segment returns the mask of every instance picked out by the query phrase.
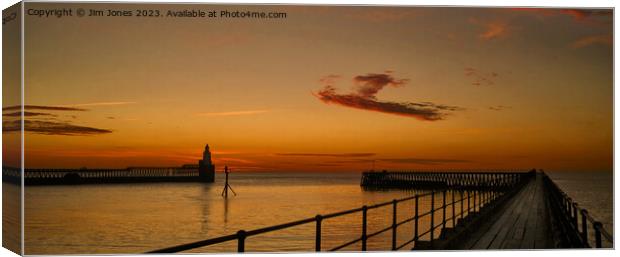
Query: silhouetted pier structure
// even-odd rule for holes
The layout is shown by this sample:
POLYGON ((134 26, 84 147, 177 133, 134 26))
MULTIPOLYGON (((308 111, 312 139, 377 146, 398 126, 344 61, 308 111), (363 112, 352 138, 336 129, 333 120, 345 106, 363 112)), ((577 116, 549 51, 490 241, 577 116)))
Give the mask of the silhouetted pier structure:
MULTIPOLYGON (((24 181, 25 185, 59 185, 82 184, 121 183, 167 182, 209 182, 210 180, 201 175, 198 167, 184 167, 131 167, 123 169, 24 169, 24 181)), ((3 180, 8 182, 17 183, 21 183, 19 175, 20 169, 8 167, 3 167, 3 180)))
POLYGON ((472 190, 490 189, 495 190, 512 187, 517 183, 526 172, 522 171, 517 172, 513 171, 497 172, 467 172, 463 171, 455 172, 422 172, 418 171, 404 172, 390 172, 384 171, 380 172, 370 171, 362 173, 361 186, 367 189, 389 189, 393 188, 400 189, 423 189, 456 188, 472 190))
MULTIPOLYGON (((435 185, 440 187, 416 195, 390 201, 308 218, 272 226, 250 230, 240 230, 236 233, 152 251, 148 253, 169 253, 185 251, 236 240, 236 252, 246 252, 245 242, 251 237, 302 225, 315 223, 314 251, 358 250, 368 251, 368 239, 389 232, 391 245, 384 248, 394 250, 408 249, 413 250, 446 249, 512 249, 612 247, 613 238, 600 223, 590 216, 586 210, 580 208, 544 174, 533 170, 529 172, 500 172, 488 174, 476 173, 470 174, 451 172, 444 174, 420 174, 420 176, 409 174, 382 177, 380 185, 390 188, 415 189, 416 185, 429 188, 435 185), (324 248, 323 221, 343 216, 360 214, 361 235, 336 246, 324 248), (392 225, 376 231, 369 231, 369 210, 390 209, 392 225), (411 226, 413 231, 404 242, 398 240, 398 229, 403 226, 411 226), (414 207, 403 213, 397 207, 404 203, 412 203, 414 207), (383 183, 385 177, 401 179, 397 184, 383 183), (466 178, 467 183, 462 184, 450 182, 460 178, 466 178), (420 178, 434 183, 415 183, 414 178, 420 178), (426 209, 419 203, 424 202, 430 203, 430 208, 426 209), (401 184, 403 178, 407 178, 408 188, 401 184), (429 224, 421 224, 427 220, 429 224)), ((372 181, 374 173, 364 173, 361 183, 372 181)), ((380 184, 373 184, 375 190, 380 184)))
POLYGON ((8 167, 3 166, 2 171, 2 179, 7 182, 17 184, 21 184, 23 174, 24 185, 61 185, 84 184, 119 183, 137 183, 160 182, 203 182, 207 183, 214 182, 215 173, 215 167, 212 163, 209 145, 206 145, 203 155, 203 159, 198 161, 198 165, 189 164, 178 167, 130 167, 122 169, 89 169, 85 168, 77 169, 24 169, 22 175, 20 168, 8 167))

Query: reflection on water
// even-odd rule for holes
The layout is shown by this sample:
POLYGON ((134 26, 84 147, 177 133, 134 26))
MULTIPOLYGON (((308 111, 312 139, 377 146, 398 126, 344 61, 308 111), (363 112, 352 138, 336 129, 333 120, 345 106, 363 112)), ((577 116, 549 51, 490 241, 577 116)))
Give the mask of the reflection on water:
MULTIPOLYGON (((230 181, 238 195, 227 199, 219 196, 224 185, 220 175, 214 184, 186 183, 168 183, 26 187, 25 226, 26 254, 111 253, 138 253, 179 244, 235 233, 240 229, 249 230, 357 207, 412 195, 416 192, 395 191, 371 192, 362 190, 359 185, 360 174, 294 174, 236 173, 231 176, 230 181)), ((312 251, 314 247, 314 223, 247 238, 246 251, 312 251)), ((357 213, 323 221, 323 248, 328 249, 356 238, 361 234, 361 213, 357 213)), ((392 207, 379 208, 368 212, 368 233, 385 228, 392 223, 391 217, 392 207)), ((391 245, 391 233, 387 232, 378 237, 369 239, 368 250, 388 250, 391 245)), ((236 242, 229 242, 193 250, 193 252, 236 251, 236 242)), ((408 223, 398 228, 398 245, 410 240, 413 233, 413 223, 408 223)), ((413 201, 398 204, 398 222, 413 216, 413 201)), ((420 199, 420 213, 430 210, 430 198, 420 199)), ((420 232, 428 229, 430 221, 428 217, 420 220, 420 232)), ((360 244, 349 246, 345 250, 360 250, 360 244)), ((434 218, 441 221, 441 211, 434 218)), ((457 214, 461 208, 456 204, 457 214)), ((452 213, 448 211, 448 219, 452 213)))
POLYGON ((20 237, 21 239, 21 225, 20 227, 21 217, 20 213, 21 195, 20 186, 7 183, 3 183, 2 188, 2 246, 19 254, 21 250, 20 237))

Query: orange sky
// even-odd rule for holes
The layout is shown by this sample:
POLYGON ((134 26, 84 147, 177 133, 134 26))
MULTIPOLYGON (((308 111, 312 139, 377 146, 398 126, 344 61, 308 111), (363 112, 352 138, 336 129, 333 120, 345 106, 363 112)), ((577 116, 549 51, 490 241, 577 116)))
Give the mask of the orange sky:
MULTIPOLYGON (((547 170, 611 171, 613 143, 612 120, 613 91, 612 54, 612 13, 608 10, 461 8, 318 7, 263 6, 224 6, 202 5, 203 9, 221 10, 228 9, 287 13, 287 19, 266 20, 244 19, 66 17, 52 18, 25 17, 26 116, 25 161, 27 167, 111 167, 195 164, 206 142, 212 146, 215 164, 243 171, 360 171, 372 168, 373 161, 377 169, 412 169, 541 168, 547 170)), ((26 8, 70 7, 126 9, 148 7, 133 5, 27 3, 26 8)), ((3 109, 5 135, 10 132, 13 110, 3 109)), ((197 6, 169 5, 149 5, 150 9, 191 9, 197 6)))

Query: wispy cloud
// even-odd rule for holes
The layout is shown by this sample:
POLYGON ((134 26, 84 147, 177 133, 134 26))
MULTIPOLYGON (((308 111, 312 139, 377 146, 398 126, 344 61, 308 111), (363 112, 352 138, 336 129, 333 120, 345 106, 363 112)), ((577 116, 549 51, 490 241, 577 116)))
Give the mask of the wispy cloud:
POLYGON ((215 112, 199 113, 196 115, 201 116, 232 116, 249 115, 260 114, 268 112, 268 110, 250 110, 246 111, 241 111, 221 112, 215 112))
POLYGON ((430 158, 432 159, 422 158, 386 158, 384 159, 378 159, 378 161, 388 162, 395 163, 407 163, 412 164, 431 165, 435 165, 453 163, 466 163, 471 162, 467 160, 455 159, 436 159, 430 158))
POLYGON ((507 34, 508 28, 506 24, 506 23, 495 21, 494 22, 490 22, 485 24, 484 27, 485 25, 486 30, 479 35, 480 38, 486 40, 490 40, 505 36, 507 34))
MULTIPOLYGON (((59 111, 87 111, 87 109, 71 107, 61 106, 50 106, 30 105, 24 105, 24 109, 27 110, 38 110, 59 111)), ((21 106, 17 105, 19 106, 15 106, 3 107, 2 111, 21 110, 21 106)))
POLYGON ((465 67, 464 72, 465 76, 473 79, 474 80, 470 83, 475 86, 486 85, 495 85, 495 79, 500 76, 499 75, 498 73, 494 72, 484 72, 472 67, 465 67))
MULTIPOLYGON (((29 112, 25 111, 23 114, 23 116, 27 117, 42 116, 53 116, 55 117, 56 115, 48 113, 33 112, 29 112)), ((22 112, 20 111, 17 112, 3 113, 3 116, 6 117, 20 117, 22 116, 22 112)))
POLYGON ((331 103, 353 108, 379 112, 415 118, 422 120, 431 121, 442 120, 448 112, 452 111, 463 110, 459 107, 436 104, 429 102, 422 102, 418 103, 406 102, 401 103, 386 101, 377 101, 376 94, 387 86, 398 87, 403 86, 410 81, 407 79, 397 79, 392 76, 390 70, 383 73, 371 73, 364 75, 359 75, 354 77, 355 91, 349 94, 340 94, 336 92, 336 88, 332 84, 336 75, 332 75, 320 80, 324 87, 313 96, 327 104, 331 103))
POLYGON ((329 74, 319 79, 319 83, 320 83, 323 85, 332 85, 336 83, 338 79, 339 80, 343 76, 334 74, 329 74))
POLYGON ((512 29, 505 20, 481 20, 477 18, 470 18, 469 21, 472 24, 482 27, 482 32, 479 33, 478 36, 481 40, 488 41, 500 38, 505 37, 510 33, 512 29))
POLYGON ((576 40, 570 44, 571 47, 575 49, 581 48, 593 45, 599 45, 612 46, 613 42, 613 38, 612 35, 607 34, 603 34, 601 35, 592 35, 583 37, 576 40))
POLYGON ((417 16, 417 10, 414 8, 383 8, 379 7, 367 8, 361 7, 363 8, 354 8, 349 10, 344 16, 354 19, 378 23, 383 22, 395 22, 400 21, 417 16))
MULTIPOLYGON (((43 121, 35 120, 24 120, 24 131, 40 134, 49 135, 78 136, 105 134, 112 133, 111 130, 90 127, 70 124, 71 123, 61 122, 43 121)), ((3 132, 8 133, 21 131, 21 120, 16 120, 12 121, 3 121, 3 132)))
POLYGON ((529 14, 534 15, 542 19, 550 17, 559 17, 566 16, 571 17, 574 21, 584 23, 604 23, 610 21, 613 15, 612 9, 607 10, 603 9, 566 9, 544 8, 510 8, 506 10, 514 11, 518 13, 529 14))
POLYGON ((324 163, 335 164, 360 164, 378 162, 388 163, 407 164, 431 165, 435 165, 455 163, 469 163, 469 160, 455 159, 431 158, 419 158, 412 157, 408 158, 388 158, 366 159, 351 159, 339 160, 327 161, 324 163))
POLYGON ((558 11, 563 14, 571 16, 574 20, 579 21, 584 21, 590 18, 595 17, 606 17, 611 18, 613 14, 611 10, 605 10, 585 9, 562 9, 558 11))
POLYGON ((136 104, 136 102, 131 102, 126 101, 122 102, 100 102, 86 103, 78 104, 62 105, 60 106, 75 107, 80 107, 99 106, 110 106, 123 105, 136 104))
POLYGON ((513 107, 508 106, 499 105, 495 106, 491 106, 487 108, 490 110, 497 111, 507 110, 505 109, 510 109, 513 107))
POLYGON ((274 155, 283 156, 288 156, 307 157, 367 157, 374 156, 377 154, 375 153, 277 153, 274 155))
MULTIPOLYGON (((22 107, 26 110, 31 110, 48 111, 53 113, 43 112, 23 111, 24 123, 23 131, 27 132, 45 135, 82 136, 104 134, 112 133, 111 130, 73 124, 67 121, 58 118, 54 112, 83 112, 88 110, 83 108, 64 106, 26 105, 22 107)), ((21 106, 10 106, 3 108, 3 117, 12 118, 14 120, 6 120, 2 122, 3 133, 7 133, 18 132, 22 130, 21 124, 22 120, 21 106)), ((74 120, 78 117, 74 115, 70 115, 74 120)))
MULTIPOLYGON (((193 152, 179 152, 168 148, 164 149, 158 149, 146 148, 148 149, 129 147, 115 147, 112 149, 101 148, 97 149, 62 149, 46 148, 30 149, 26 150, 31 154, 38 155, 43 155, 62 158, 91 158, 112 159, 116 161, 123 159, 130 159, 137 160, 150 159, 159 162, 163 161, 168 162, 172 161, 181 164, 192 162, 200 158, 198 155, 194 156, 195 148, 193 152)), ((107 164, 99 165, 103 167, 109 167, 109 165, 117 162, 106 162, 107 164)), ((136 165, 136 162, 132 162, 128 165, 136 165)))

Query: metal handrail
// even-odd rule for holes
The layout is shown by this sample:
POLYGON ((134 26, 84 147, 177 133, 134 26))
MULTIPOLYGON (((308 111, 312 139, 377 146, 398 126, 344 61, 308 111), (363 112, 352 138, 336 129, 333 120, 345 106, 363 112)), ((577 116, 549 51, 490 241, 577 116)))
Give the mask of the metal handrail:
MULTIPOLYGON (((362 235, 359 237, 330 249, 330 251, 335 251, 362 241, 361 251, 367 251, 367 240, 382 233, 392 230, 392 250, 400 249, 412 242, 416 242, 422 237, 430 233, 430 239, 431 243, 435 239, 434 232, 437 228, 441 227, 445 228, 448 221, 453 220, 459 215, 463 218, 465 211, 468 215, 473 212, 480 211, 481 207, 494 201, 506 194, 509 190, 502 189, 495 191, 491 194, 476 193, 470 194, 468 190, 462 190, 457 188, 452 190, 459 190, 461 198, 457 201, 453 196, 450 203, 445 203, 445 197, 448 191, 447 189, 440 191, 433 190, 429 192, 381 203, 328 214, 324 215, 317 215, 314 217, 247 231, 241 230, 234 234, 227 235, 209 239, 151 251, 146 253, 173 253, 212 245, 229 241, 237 240, 237 252, 245 252, 245 240, 247 237, 315 222, 316 226, 315 251, 321 251, 321 231, 322 221, 326 219, 362 212, 362 235), (393 207, 392 216, 392 224, 387 227, 371 233, 367 233, 367 214, 368 210, 375 209, 390 205, 393 207), (401 246, 396 246, 397 228, 409 222, 415 222, 415 226, 413 238, 401 246), (406 201, 415 201, 415 215, 397 223, 397 204, 406 201), (431 210, 422 214, 418 214, 419 206, 419 198, 431 196, 431 210), (428 230, 421 232, 418 231, 418 227, 419 219, 428 215, 431 217, 431 224, 428 230), (447 219, 445 212, 448 206, 452 206, 452 213, 456 214, 455 207, 456 203, 461 203, 461 212, 447 219), (443 205, 435 207, 435 195, 440 193, 443 197, 443 205), (434 219, 436 211, 443 211, 442 221, 435 225, 434 219), (468 203, 466 209, 462 209, 465 201, 468 203), (463 191, 467 191, 467 197, 462 193, 463 191), (474 202, 470 206, 470 199, 474 202)), ((529 173, 522 173, 512 188, 522 184, 523 180, 529 173)))
POLYGON ((582 208, 575 202, 547 175, 543 173, 544 182, 549 186, 545 187, 550 191, 551 197, 555 206, 561 213, 560 217, 564 225, 571 230, 571 235, 566 235, 571 237, 573 244, 579 244, 586 247, 592 247, 590 240, 588 237, 588 225, 591 225, 594 230, 594 248, 602 248, 602 240, 603 238, 609 243, 613 244, 613 237, 598 220, 591 216, 585 208, 582 208))

